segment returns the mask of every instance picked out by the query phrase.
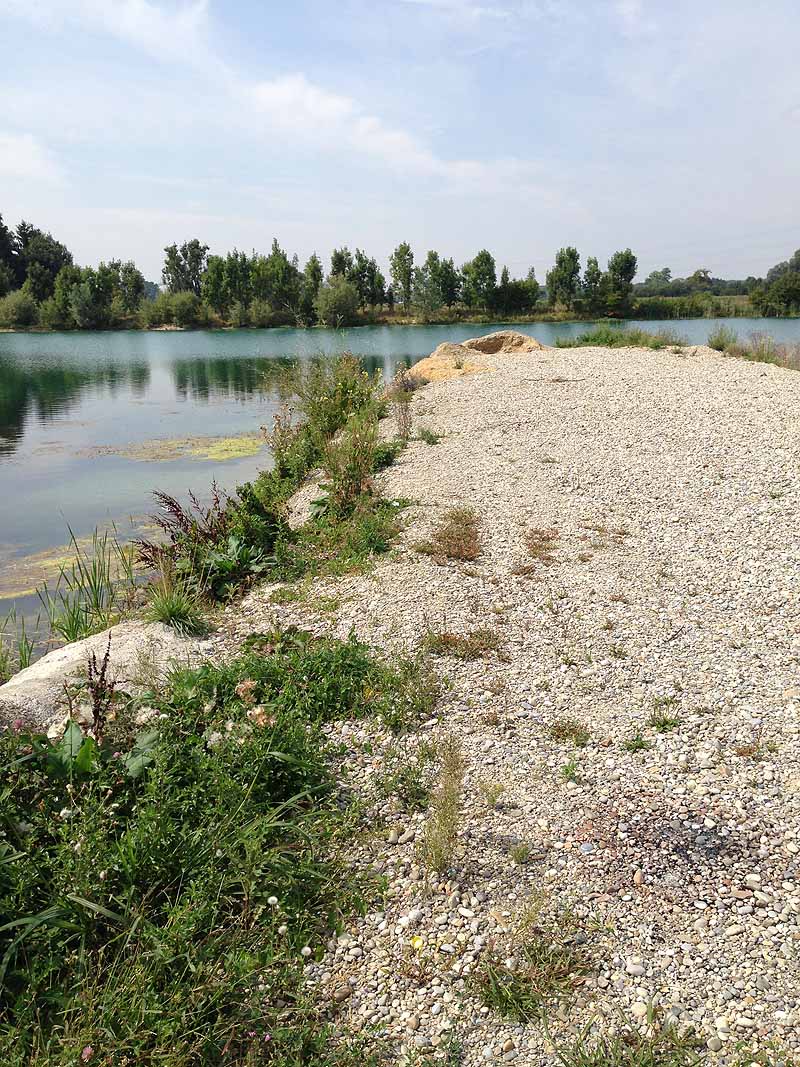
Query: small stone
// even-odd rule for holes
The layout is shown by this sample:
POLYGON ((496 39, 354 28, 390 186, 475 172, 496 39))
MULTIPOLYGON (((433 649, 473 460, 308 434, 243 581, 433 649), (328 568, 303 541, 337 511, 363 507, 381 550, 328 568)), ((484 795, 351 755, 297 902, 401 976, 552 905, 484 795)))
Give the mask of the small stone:
POLYGON ((706 1043, 709 1050, 713 1052, 718 1052, 722 1047, 723 1043, 721 1039, 717 1036, 713 1036, 708 1039, 706 1043))
POLYGON ((640 1019, 646 1017, 648 1010, 647 1004, 640 1002, 635 1002, 631 1009, 634 1016, 640 1019))
POLYGON ((352 995, 353 989, 348 985, 340 985, 335 988, 332 995, 333 1000, 337 1003, 341 1003, 342 1002, 352 995))
POLYGON ((631 957, 626 963, 626 971, 629 975, 636 976, 642 976, 646 974, 646 969, 641 959, 637 957, 631 957))

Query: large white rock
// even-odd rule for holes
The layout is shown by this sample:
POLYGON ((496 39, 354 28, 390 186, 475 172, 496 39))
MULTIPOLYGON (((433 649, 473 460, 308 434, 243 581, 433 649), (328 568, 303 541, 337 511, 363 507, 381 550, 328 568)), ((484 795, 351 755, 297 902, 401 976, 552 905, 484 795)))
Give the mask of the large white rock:
POLYGON ((89 638, 66 645, 47 654, 0 687, 0 730, 19 719, 27 726, 44 727, 63 715, 66 707, 65 685, 86 678, 89 657, 94 652, 100 664, 110 643, 108 677, 115 680, 118 689, 130 692, 143 687, 146 677, 154 671, 162 672, 171 663, 194 663, 208 646, 207 642, 182 638, 172 629, 164 624, 126 621, 89 638))

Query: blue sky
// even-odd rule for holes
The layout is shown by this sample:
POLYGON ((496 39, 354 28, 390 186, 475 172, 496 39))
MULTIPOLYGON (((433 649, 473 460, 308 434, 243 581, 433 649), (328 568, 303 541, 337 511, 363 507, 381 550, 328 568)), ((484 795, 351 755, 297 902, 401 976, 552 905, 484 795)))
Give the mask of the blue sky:
POLYGON ((0 0, 0 211, 9 223, 25 217, 64 240, 83 264, 115 256, 135 259, 150 278, 159 279, 163 245, 198 235, 215 250, 268 248, 273 236, 304 259, 314 249, 327 259, 333 245, 360 246, 384 262, 398 241, 408 239, 420 257, 430 247, 463 261, 484 245, 518 274, 534 264, 541 279, 557 248, 568 243, 605 261, 616 248, 630 246, 639 256, 640 274, 667 264, 679 275, 702 265, 723 276, 759 274, 800 246, 800 11, 795 0, 532 0, 194 0, 0 0))

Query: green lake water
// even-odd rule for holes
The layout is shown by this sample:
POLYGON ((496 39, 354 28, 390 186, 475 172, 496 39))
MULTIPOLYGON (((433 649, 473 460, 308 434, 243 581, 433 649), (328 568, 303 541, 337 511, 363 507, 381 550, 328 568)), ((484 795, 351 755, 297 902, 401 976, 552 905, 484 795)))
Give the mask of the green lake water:
MULTIPOLYGON (((280 406, 276 370, 283 363, 347 349, 362 357, 366 367, 391 376, 398 361, 412 363, 430 353, 443 340, 457 341, 503 327, 467 325, 363 327, 339 331, 282 329, 187 332, 39 333, 0 333, 0 620, 13 602, 9 592, 20 592, 26 581, 9 578, 29 555, 50 553, 67 542, 69 526, 78 537, 90 535, 96 526, 114 522, 123 536, 147 514, 153 487, 182 496, 191 488, 202 496, 213 478, 224 488, 233 488, 270 463, 267 451, 221 461, 186 455, 164 460, 134 458, 119 453, 146 441, 256 434, 280 406)), ((760 329, 780 340, 800 341, 800 320, 759 320, 733 319, 636 323, 651 331, 662 327, 674 330, 691 343, 703 343, 714 326, 725 321, 743 337, 760 329)), ((587 328, 587 323, 537 323, 514 327, 552 344, 558 336, 575 336, 587 328)), ((18 606, 29 616, 34 598, 17 596, 18 606)))

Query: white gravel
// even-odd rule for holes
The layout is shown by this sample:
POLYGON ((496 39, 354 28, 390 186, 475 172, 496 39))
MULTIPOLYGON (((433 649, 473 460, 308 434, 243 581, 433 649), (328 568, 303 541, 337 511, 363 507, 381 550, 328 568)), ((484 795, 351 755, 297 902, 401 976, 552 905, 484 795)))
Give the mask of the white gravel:
MULTIPOLYGON (((453 1033, 462 1044, 465 1064, 512 1061, 523 1067, 556 1062, 541 1026, 503 1021, 470 991, 470 975, 489 945, 514 953, 508 929, 531 898, 554 920, 570 910, 590 961, 589 976, 573 998, 551 1004, 552 1034, 562 1041, 592 1018, 611 1026, 620 1010, 635 1020, 652 1001, 672 1020, 695 1027, 718 1063, 734 1063, 737 1042, 800 1052, 800 521, 800 373, 722 357, 706 348, 659 352, 589 348, 487 357, 497 369, 425 387, 414 398, 415 429, 426 426, 445 435, 437 446, 414 442, 382 479, 385 494, 414 499, 400 549, 367 576, 317 582, 315 589, 341 599, 336 615, 313 622, 344 637, 352 626, 367 642, 394 650, 415 650, 428 630, 498 629, 503 655, 473 662, 436 661, 452 684, 439 705, 440 721, 393 740, 361 722, 339 728, 352 753, 347 771, 372 805, 376 829, 356 850, 355 862, 374 865, 389 879, 386 901, 333 942, 307 973, 345 1025, 372 1027, 398 1044, 441 1055, 453 1033), (448 731, 461 739, 467 761, 462 823, 452 868, 442 882, 425 886, 414 840, 426 819, 373 790, 392 744, 410 761, 420 741, 448 731), (482 554, 474 564, 438 564, 413 548, 446 508, 470 504, 482 518, 482 554), (557 529, 553 563, 515 574, 529 559, 523 537, 529 528, 557 529), (549 726, 564 715, 584 722, 592 737, 583 749, 551 739, 549 726), (647 723, 656 707, 677 725, 662 734, 647 723), (515 865, 508 850, 522 841, 531 847, 527 864, 515 865), (504 785, 495 807, 487 806, 480 783, 504 785), (649 746, 629 752, 623 744, 637 734, 649 746), (574 759, 576 782, 566 781, 561 768, 574 759)), ((231 611, 218 642, 231 644, 273 617, 310 623, 301 605, 274 606, 265 586, 231 611)))

